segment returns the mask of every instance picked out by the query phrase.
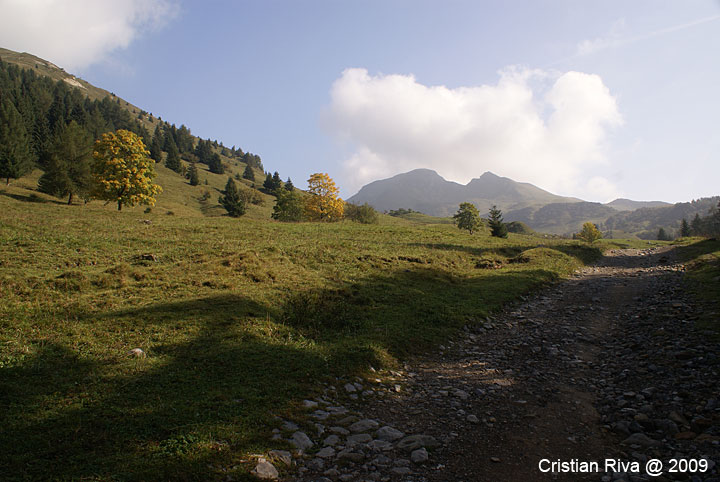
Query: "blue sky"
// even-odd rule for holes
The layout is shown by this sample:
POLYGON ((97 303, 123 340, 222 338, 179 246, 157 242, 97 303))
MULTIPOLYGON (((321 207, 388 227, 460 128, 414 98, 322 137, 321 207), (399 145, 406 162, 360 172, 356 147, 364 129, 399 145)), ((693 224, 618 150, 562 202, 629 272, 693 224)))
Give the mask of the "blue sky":
POLYGON ((0 0, 0 46, 39 55, 177 125, 186 124, 195 134, 260 154, 267 170, 278 172, 301 187, 312 172, 329 172, 347 198, 367 182, 420 167, 436 169, 444 177, 464 183, 488 170, 556 192, 602 202, 618 197, 646 200, 684 201, 720 193, 720 2, 713 0, 661 1, 590 1, 264 0, 249 1, 131 0, 0 0))

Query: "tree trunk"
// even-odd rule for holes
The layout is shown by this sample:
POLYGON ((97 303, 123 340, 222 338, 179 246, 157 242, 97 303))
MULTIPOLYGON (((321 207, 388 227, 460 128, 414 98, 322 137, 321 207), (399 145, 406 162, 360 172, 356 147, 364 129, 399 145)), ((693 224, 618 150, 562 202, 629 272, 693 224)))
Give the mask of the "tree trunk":
POLYGON ((74 193, 70 192, 68 201, 68 205, 71 205, 72 203, 73 198, 73 194, 74 193))
POLYGON ((118 200, 118 211, 121 211, 122 205, 122 201, 120 200, 118 200))

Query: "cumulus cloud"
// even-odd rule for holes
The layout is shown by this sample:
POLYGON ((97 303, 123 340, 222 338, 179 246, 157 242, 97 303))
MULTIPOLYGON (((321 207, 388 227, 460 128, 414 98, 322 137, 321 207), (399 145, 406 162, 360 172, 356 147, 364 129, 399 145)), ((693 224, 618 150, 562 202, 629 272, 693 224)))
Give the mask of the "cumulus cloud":
POLYGON ((9 49, 28 52, 51 61, 68 69, 81 69, 104 59, 113 50, 127 47, 141 32, 160 28, 177 14, 178 6, 171 0, 0 0, 0 44, 9 49))
POLYGON ((604 142, 609 128, 623 123, 616 101, 599 76, 578 72, 555 73, 511 67, 502 71, 496 84, 454 88, 422 85, 411 75, 370 75, 366 69, 352 68, 344 71, 331 88, 331 102, 326 121, 334 133, 352 146, 353 152, 344 163, 344 187, 354 191, 367 182, 417 168, 434 169, 447 179, 464 183, 488 170, 520 181, 526 181, 561 194, 610 196, 615 191, 610 180, 587 174, 586 169, 605 163, 604 142))

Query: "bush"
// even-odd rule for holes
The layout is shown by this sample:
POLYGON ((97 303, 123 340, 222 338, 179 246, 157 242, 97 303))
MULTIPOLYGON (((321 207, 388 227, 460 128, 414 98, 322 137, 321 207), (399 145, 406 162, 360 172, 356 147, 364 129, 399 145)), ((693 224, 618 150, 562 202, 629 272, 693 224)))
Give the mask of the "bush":
POLYGON ((583 229, 573 237, 584 241, 590 243, 602 238, 602 234, 595 224, 589 222, 583 223, 583 229))
POLYGON ((344 215, 349 220, 364 224, 379 224, 379 214, 374 208, 367 203, 360 205, 350 203, 346 203, 344 215))

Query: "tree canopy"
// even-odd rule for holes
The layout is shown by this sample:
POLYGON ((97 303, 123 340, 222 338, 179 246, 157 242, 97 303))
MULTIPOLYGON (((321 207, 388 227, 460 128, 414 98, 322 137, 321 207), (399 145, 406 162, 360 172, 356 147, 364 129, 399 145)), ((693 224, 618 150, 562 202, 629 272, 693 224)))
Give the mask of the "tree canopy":
POLYGON ((114 133, 110 132, 102 135, 100 140, 96 141, 93 155, 94 159, 92 169, 98 183, 95 197, 109 201, 116 201, 119 211, 123 205, 130 206, 140 204, 155 205, 155 196, 162 192, 162 188, 151 181, 155 178, 154 162, 148 157, 149 153, 139 136, 127 130, 121 129, 114 133))
POLYGON ((459 206, 457 213, 453 217, 456 225, 461 229, 468 230, 470 234, 477 230, 482 224, 478 209, 471 203, 467 202, 463 202, 459 206))
POLYGON ((310 195, 307 198, 305 208, 306 216, 311 220, 332 222, 342 220, 344 209, 344 204, 343 200, 339 198, 339 190, 332 179, 325 173, 316 173, 311 175, 308 181, 308 191, 310 195))
POLYGON ((49 149, 49 153, 44 173, 39 180, 38 185, 40 191, 57 196, 68 196, 68 204, 72 203, 74 195, 78 195, 87 200, 91 194, 94 183, 91 170, 91 165, 93 157, 93 142, 90 134, 75 121, 71 121, 68 126, 57 132, 49 149))

